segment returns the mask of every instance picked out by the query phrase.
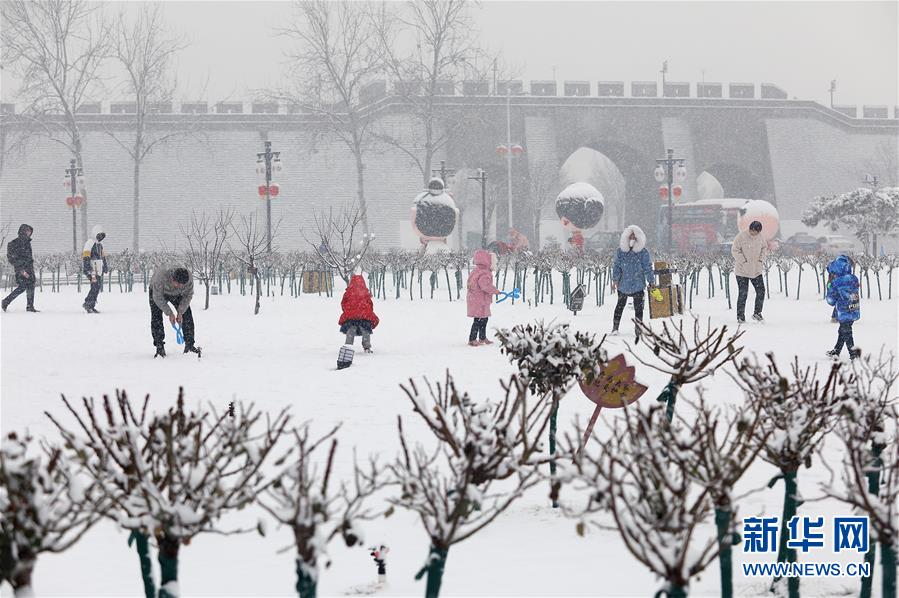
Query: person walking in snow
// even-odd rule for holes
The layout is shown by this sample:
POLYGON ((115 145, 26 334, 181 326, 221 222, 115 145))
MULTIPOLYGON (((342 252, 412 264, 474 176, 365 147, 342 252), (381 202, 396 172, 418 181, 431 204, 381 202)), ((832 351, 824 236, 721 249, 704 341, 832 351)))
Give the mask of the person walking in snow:
MULTIPOLYGON (((628 298, 632 298, 636 319, 642 321, 644 304, 644 291, 647 285, 653 288, 654 280, 650 254, 646 248, 646 235, 637 225, 630 225, 623 230, 620 237, 619 245, 613 265, 612 278, 612 288, 617 290, 618 300, 614 310, 612 335, 617 335, 622 314, 627 303, 628 298)), ((636 329, 635 341, 639 343, 639 329, 636 329)))
POLYGON ((195 338, 194 323, 190 306, 193 295, 193 279, 189 269, 179 265, 172 265, 158 268, 152 276, 149 293, 149 302, 151 314, 151 333, 156 351, 155 357, 165 357, 164 343, 165 335, 162 317, 164 312, 172 324, 181 324, 184 338, 184 353, 192 352, 200 354, 200 349, 195 346, 195 338), (176 307, 174 311, 169 303, 176 307))
MULTIPOLYGON (((850 271, 854 270, 854 261, 847 255, 841 254, 830 263, 827 267, 828 274, 826 288, 828 290, 835 277, 835 274, 832 267, 838 264, 838 260, 845 260, 849 262, 850 271)), ((831 319, 831 323, 839 323, 837 316, 837 308, 835 305, 832 310, 831 319)))
POLYGON ((468 344, 472 346, 487 345, 494 343, 486 338, 486 326, 491 313, 491 304, 494 296, 501 292, 493 284, 493 271, 496 267, 496 254, 480 249, 475 251, 473 258, 475 267, 470 273, 467 284, 467 315, 474 319, 471 327, 468 344))
POLYGON ((353 274, 341 300, 342 313, 339 319, 340 332, 346 335, 345 345, 353 346, 356 335, 362 335, 362 347, 366 353, 372 353, 370 336, 379 323, 379 319, 373 310, 373 303, 371 294, 362 275, 353 274))
POLYGON ((748 294, 748 287, 751 282, 755 292, 755 302, 752 318, 757 321, 763 322, 762 310, 764 305, 765 289, 763 277, 764 265, 768 252, 766 239, 760 234, 762 230, 762 223, 756 220, 751 223, 748 229, 737 234, 732 244, 731 251, 734 261, 734 270, 738 286, 737 311, 737 323, 745 323, 745 307, 748 294))
POLYGON ((90 290, 85 299, 82 307, 90 314, 100 313, 95 309, 98 296, 103 284, 102 276, 109 270, 106 255, 102 243, 106 236, 102 226, 96 225, 92 229, 93 238, 86 241, 82 251, 83 273, 90 279, 90 290))
POLYGON ((34 306, 35 280, 31 242, 33 228, 27 224, 22 224, 18 230, 18 236, 7 244, 7 258, 14 269, 17 286, 0 304, 4 313, 12 301, 25 291, 27 303, 26 312, 38 313, 34 306))
POLYGON ((827 303, 835 307, 839 326, 837 340, 834 349, 825 353, 832 358, 838 358, 845 343, 851 359, 856 359, 861 353, 860 349, 855 348, 852 328, 854 322, 860 318, 860 305, 859 280, 852 272, 852 265, 846 256, 840 255, 828 265, 828 271, 833 273, 834 277, 827 290, 826 299, 827 303))

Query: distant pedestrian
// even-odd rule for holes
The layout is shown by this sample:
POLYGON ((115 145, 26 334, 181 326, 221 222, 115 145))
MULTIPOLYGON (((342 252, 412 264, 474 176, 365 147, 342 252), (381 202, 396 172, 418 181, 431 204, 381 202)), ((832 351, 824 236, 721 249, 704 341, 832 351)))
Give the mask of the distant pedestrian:
POLYGON ((474 252, 473 260, 475 267, 470 274, 467 283, 467 315, 474 319, 471 327, 468 345, 473 346, 493 344, 486 337, 486 326, 491 313, 491 305, 494 296, 499 294, 499 290, 493 284, 493 271, 496 267, 496 254, 480 249, 474 252))
POLYGON ((839 324, 837 340, 834 349, 826 353, 829 357, 838 358, 845 344, 849 353, 850 359, 856 359, 862 351, 854 346, 852 324, 860 318, 860 305, 859 280, 852 272, 852 267, 848 259, 842 259, 846 256, 839 256, 827 267, 834 275, 833 280, 828 288, 826 298, 827 303, 835 307, 839 324))
POLYGON ((108 270, 107 258, 102 243, 106 236, 101 225, 95 225, 92 230, 93 238, 86 241, 83 248, 82 257, 84 274, 90 279, 90 290, 83 303, 83 308, 90 314, 100 313, 95 308, 98 296, 103 284, 103 276, 108 270))
MULTIPOLYGON (((613 265, 612 276, 612 288, 617 291, 618 299, 614 310, 612 335, 617 335, 621 318, 628 299, 632 299, 635 312, 635 319, 642 321, 644 305, 644 293, 646 286, 654 287, 654 278, 651 257, 646 247, 646 235, 637 225, 629 225, 622 231, 619 241, 619 245, 613 265)), ((639 327, 635 331, 635 341, 639 342, 639 327)))
POLYGON ((7 259, 14 269, 17 286, 9 295, 0 302, 0 306, 5 313, 10 303, 17 297, 25 291, 27 303, 26 312, 38 313, 34 306, 35 280, 31 242, 33 228, 27 224, 22 224, 18 230, 18 236, 7 244, 7 259))
POLYGON ((370 337, 373 331, 379 325, 379 317, 374 313, 372 296, 361 274, 353 274, 341 300, 342 312, 338 322, 340 326, 340 332, 346 335, 345 344, 352 346, 356 336, 361 336, 363 349, 367 353, 372 353, 370 337))
POLYGON ((190 306, 193 295, 193 277, 187 268, 177 265, 172 265, 156 269, 150 282, 149 301, 151 316, 151 332, 156 352, 155 357, 166 357, 164 346, 165 333, 162 317, 164 312, 171 324, 181 324, 184 338, 184 353, 193 352, 200 354, 199 348, 195 347, 194 323, 190 306), (175 310, 170 307, 170 303, 174 306, 175 310))
POLYGON ((753 221, 747 230, 737 234, 732 244, 731 252, 734 259, 734 270, 738 286, 737 311, 737 323, 745 323, 745 306, 748 295, 748 287, 751 282, 755 292, 755 302, 752 318, 757 321, 763 322, 762 310, 764 305, 765 289, 763 277, 764 267, 768 252, 766 238, 761 234, 762 224, 758 221, 753 221))
MULTIPOLYGON (((850 267, 850 271, 854 269, 854 261, 847 255, 841 254, 830 263, 827 267, 828 276, 827 281, 826 290, 829 290, 832 283, 835 277, 834 271, 841 261, 847 261, 850 267)), ((837 308, 835 305, 832 310, 831 319, 831 323, 839 323, 837 316, 837 308)))

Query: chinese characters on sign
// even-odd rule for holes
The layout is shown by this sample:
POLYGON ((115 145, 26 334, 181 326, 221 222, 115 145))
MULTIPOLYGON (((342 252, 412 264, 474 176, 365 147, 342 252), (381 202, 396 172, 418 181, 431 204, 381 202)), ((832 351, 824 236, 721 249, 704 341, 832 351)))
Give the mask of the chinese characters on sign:
MULTIPOLYGON (((869 548, 868 516, 859 517, 834 517, 832 528, 832 552, 837 553, 854 551, 858 553, 867 553, 869 548)), ((747 553, 773 553, 778 551, 779 517, 747 517, 743 519, 743 551, 747 553)), ((824 517, 795 516, 787 523, 787 548, 798 549, 805 553, 812 549, 823 549, 825 545, 825 535, 826 525, 824 517)))

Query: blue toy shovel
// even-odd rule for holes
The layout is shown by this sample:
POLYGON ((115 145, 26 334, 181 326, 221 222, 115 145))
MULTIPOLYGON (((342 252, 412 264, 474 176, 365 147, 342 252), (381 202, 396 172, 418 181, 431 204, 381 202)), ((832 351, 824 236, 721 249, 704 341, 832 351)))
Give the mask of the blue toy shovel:
POLYGON ((172 324, 173 328, 176 333, 176 340, 178 345, 184 344, 184 338, 182 330, 180 325, 176 324, 172 324))
POLYGON ((496 303, 502 302, 509 298, 516 299, 520 298, 520 288, 515 288, 510 292, 499 292, 502 297, 497 299, 496 303))

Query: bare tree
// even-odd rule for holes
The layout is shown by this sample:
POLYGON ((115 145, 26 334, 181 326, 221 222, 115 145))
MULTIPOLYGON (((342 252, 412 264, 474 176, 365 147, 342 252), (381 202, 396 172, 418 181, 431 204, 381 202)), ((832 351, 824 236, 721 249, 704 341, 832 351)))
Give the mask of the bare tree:
POLYGON ((134 19, 129 23, 123 12, 119 14, 114 32, 112 55, 126 72, 125 90, 134 98, 135 110, 130 116, 131 130, 126 139, 112 131, 107 131, 131 157, 133 168, 133 227, 132 250, 136 253, 140 251, 140 178, 142 162, 155 147, 179 136, 189 134, 197 129, 197 120, 189 121, 186 126, 175 125, 175 130, 165 131, 151 125, 151 117, 164 104, 172 102, 176 86, 173 70, 173 59, 176 53, 186 47, 186 43, 177 38, 166 36, 161 4, 156 3, 146 3, 141 5, 134 19))
POLYGON ((185 238, 188 246, 187 256, 188 266, 196 279, 201 280, 205 287, 205 309, 209 309, 210 293, 210 282, 216 278, 227 243, 227 239, 233 218, 233 210, 229 208, 220 208, 214 219, 204 212, 202 215, 192 210, 190 223, 186 229, 181 224, 181 231, 185 238))
POLYGON ((367 253, 374 236, 362 231, 360 235, 359 227, 365 228, 364 215, 363 210, 358 206, 349 207, 344 205, 336 215, 333 208, 329 208, 327 213, 313 213, 313 236, 304 238, 325 266, 334 269, 346 284, 367 253))
POLYGON ((432 175, 431 171, 435 154, 443 149, 455 132, 471 124, 462 111, 449 112, 438 104, 437 96, 444 95, 439 86, 446 82, 454 83, 467 75, 481 79, 484 75, 473 75, 477 64, 486 54, 479 46, 475 24, 470 13, 471 3, 464 0, 424 0, 406 2, 402 4, 382 2, 372 13, 373 27, 377 37, 377 48, 386 71, 394 80, 395 91, 410 107, 419 127, 409 140, 381 130, 376 134, 377 138, 398 149, 408 156, 419 170, 425 186, 432 175))
POLYGON ((74 545, 99 518, 105 504, 95 483, 90 481, 85 485, 60 448, 44 445, 42 455, 38 454, 32 437, 28 433, 21 437, 14 432, 7 434, 0 449, 0 574, 0 582, 7 581, 12 587, 16 596, 32 596, 32 572, 41 553, 61 553, 74 545))
POLYGON ((221 413, 213 405, 193 411, 185 408, 183 389, 179 389, 178 402, 165 413, 148 416, 149 394, 138 411, 123 392, 117 392, 114 400, 105 395, 100 405, 85 397, 81 411, 63 397, 63 402, 78 424, 71 430, 49 413, 45 412, 60 432, 73 458, 100 487, 111 506, 102 513, 132 534, 128 542, 136 541, 146 596, 154 596, 155 588, 149 554, 148 536, 156 536, 161 576, 158 598, 173 598, 178 595, 177 587, 179 548, 200 533, 234 534, 249 530, 223 530, 218 527, 220 518, 229 512, 249 506, 272 481, 263 476, 262 467, 289 422, 286 408, 273 417, 255 410, 253 404, 232 403, 221 413))
POLYGON ((364 180, 364 154, 369 144, 371 120, 365 115, 365 106, 359 95, 361 89, 381 67, 380 57, 373 47, 375 36, 365 4, 354 2, 330 2, 326 0, 298 0, 294 2, 296 14, 294 20, 277 31, 296 43, 297 47, 287 55, 294 83, 293 88, 267 92, 270 96, 287 101, 323 117, 330 132, 346 145, 354 156, 357 176, 357 196, 363 230, 367 235, 369 228, 364 180))
POLYGON ((544 209, 554 201, 560 184, 558 167, 546 161, 541 161, 528 170, 529 181, 529 199, 533 211, 534 223, 534 246, 540 248, 540 223, 544 209))
POLYGON ((740 331, 728 336, 728 327, 714 328, 708 319, 705 332, 701 330, 698 318, 693 318, 692 335, 684 332, 684 318, 677 325, 662 321, 662 331, 654 331, 650 325, 641 320, 634 320, 639 335, 662 363, 647 362, 626 343, 634 358, 645 365, 669 375, 671 379, 657 399, 667 404, 666 412, 669 422, 673 417, 674 409, 678 392, 683 385, 695 382, 714 374, 717 369, 736 358, 743 348, 735 345, 745 331, 740 331))
MULTIPOLYGON (((259 274, 259 268, 271 254, 268 248, 268 241, 266 227, 254 211, 249 214, 240 216, 240 225, 230 222, 233 237, 236 241, 235 246, 229 245, 230 254, 247 269, 248 273, 253 277, 256 297, 254 311, 254 315, 258 315, 261 305, 261 278, 259 274)), ((274 243, 280 222, 273 224, 271 236, 272 243, 274 243)))
POLYGON ((288 526, 293 533, 297 554, 296 562, 297 590, 300 598, 312 598, 316 597, 320 560, 326 560, 326 544, 336 536, 342 536, 347 546, 351 547, 362 543, 362 536, 357 526, 360 521, 371 519, 380 513, 364 507, 365 500, 383 486, 375 459, 370 459, 367 468, 363 469, 356 464, 352 480, 332 484, 332 474, 338 441, 336 435, 339 425, 318 439, 310 438, 309 424, 304 424, 300 429, 293 431, 295 442, 291 450, 292 462, 279 473, 258 502, 282 525, 288 526), (330 440, 330 446, 324 463, 317 459, 316 450, 330 440))
POLYGON ((458 391, 448 373, 445 384, 427 385, 428 395, 423 395, 412 381, 403 388, 418 413, 439 441, 439 445, 432 453, 420 445, 410 448, 399 415, 397 424, 403 453, 389 468, 400 487, 400 495, 388 499, 390 503, 417 513, 430 539, 429 556, 416 578, 427 575, 426 598, 438 597, 449 548, 474 535, 492 522, 529 488, 539 481, 536 471, 537 454, 541 449, 540 438, 548 423, 548 401, 539 401, 534 405, 527 405, 527 383, 513 376, 508 383, 503 383, 504 397, 495 403, 479 403, 458 391))
MULTIPOLYGON (((101 86, 100 67, 109 53, 109 28, 103 17, 100 5, 83 0, 48 0, 37 2, 26 0, 7 0, 0 5, 3 23, 0 33, 5 56, 23 82, 18 94, 28 105, 23 116, 44 135, 66 147, 74 155, 78 168, 84 168, 83 153, 83 136, 76 116, 81 106, 98 92, 101 86)), ((82 243, 87 239, 88 221, 87 191, 82 188, 82 243)))
MULTIPOLYGON (((763 407, 761 425, 757 427, 757 433, 766 435, 762 459, 778 468, 781 472, 767 484, 771 487, 781 478, 785 485, 777 562, 796 562, 796 551, 787 547, 788 523, 795 516, 801 500, 798 493, 797 474, 801 466, 811 467, 812 458, 832 425, 837 405, 837 393, 839 364, 833 364, 824 380, 819 379, 817 367, 801 369, 796 357, 788 374, 781 373, 772 353, 767 353, 767 364, 762 365, 755 359, 744 359, 737 367, 734 379, 752 400, 761 402, 763 407)), ((799 577, 789 577, 788 590, 790 598, 799 598, 799 577)))
POLYGON ((631 408, 624 409, 624 418, 616 423, 610 438, 591 444, 599 450, 581 450, 580 430, 566 437, 566 453, 573 458, 563 463, 560 478, 573 488, 587 493, 586 504, 563 504, 563 513, 580 520, 576 530, 583 535, 587 523, 600 529, 618 531, 627 550, 650 571, 665 580, 666 585, 656 596, 664 594, 669 598, 685 598, 690 580, 699 575, 718 555, 720 544, 716 537, 702 537, 701 526, 709 517, 712 505, 709 487, 697 482, 686 460, 672 458, 673 449, 669 441, 676 435, 686 433, 679 422, 669 423, 662 407, 655 405, 644 411, 631 408), (612 514, 612 526, 592 516, 599 512, 612 514))

